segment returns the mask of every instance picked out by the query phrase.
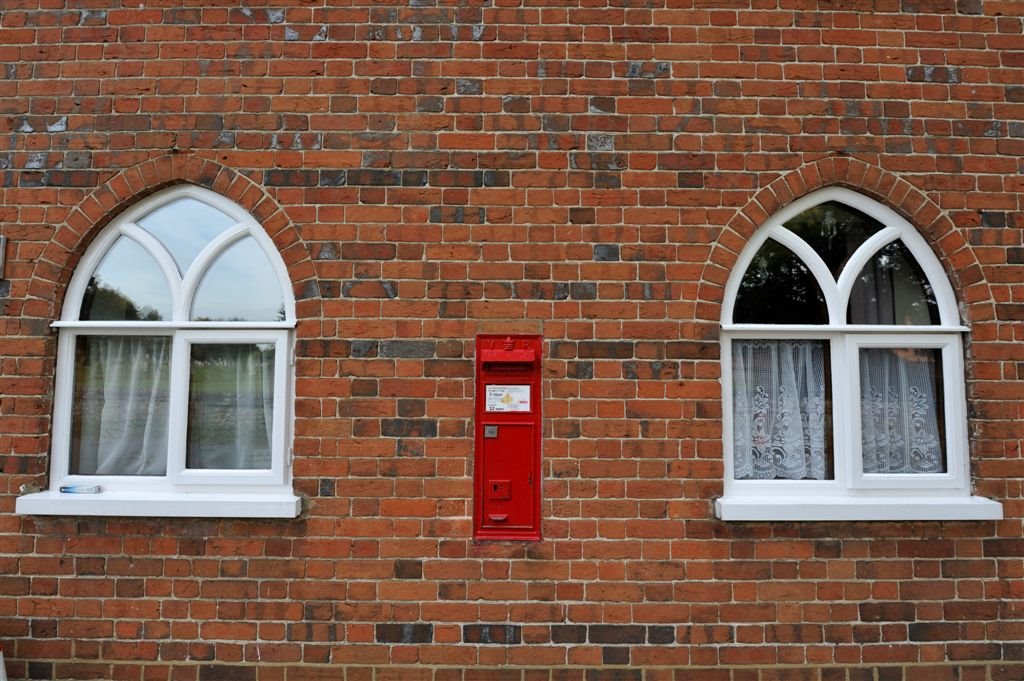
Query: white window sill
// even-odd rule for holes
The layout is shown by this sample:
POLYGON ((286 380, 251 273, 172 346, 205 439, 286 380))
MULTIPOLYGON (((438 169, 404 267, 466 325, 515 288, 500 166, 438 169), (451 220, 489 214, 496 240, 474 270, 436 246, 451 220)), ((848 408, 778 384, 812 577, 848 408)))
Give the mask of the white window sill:
POLYGON ((15 513, 26 515, 110 516, 119 517, 191 517, 214 518, 294 518, 299 515, 301 507, 300 499, 289 493, 241 493, 237 494, 128 492, 104 491, 98 494, 71 494, 50 490, 17 497, 15 513))
POLYGON ((956 520, 993 520, 1003 518, 1002 506, 997 502, 977 496, 937 497, 907 496, 877 497, 839 497, 807 496, 783 498, 744 496, 726 496, 715 500, 715 514, 718 519, 729 521, 869 521, 956 520))

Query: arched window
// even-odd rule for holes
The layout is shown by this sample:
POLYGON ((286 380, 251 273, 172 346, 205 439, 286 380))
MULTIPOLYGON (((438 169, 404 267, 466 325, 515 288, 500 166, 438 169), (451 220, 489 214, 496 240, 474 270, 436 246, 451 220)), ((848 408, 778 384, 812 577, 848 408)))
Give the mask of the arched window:
POLYGON ((102 231, 84 255, 69 284, 59 331, 50 490, 18 499, 18 512, 47 514, 260 517, 295 517, 299 504, 291 489, 290 462, 292 328, 295 323, 294 303, 284 264, 263 229, 247 212, 217 194, 192 186, 179 186, 147 198, 118 217, 102 231))
POLYGON ((882 519, 961 519, 1002 517, 1000 504, 970 495, 964 378, 960 324, 954 294, 935 255, 913 227, 891 210, 849 190, 829 187, 802 198, 771 218, 746 245, 727 284, 722 319, 725 467, 725 494, 715 506, 723 520, 882 519))

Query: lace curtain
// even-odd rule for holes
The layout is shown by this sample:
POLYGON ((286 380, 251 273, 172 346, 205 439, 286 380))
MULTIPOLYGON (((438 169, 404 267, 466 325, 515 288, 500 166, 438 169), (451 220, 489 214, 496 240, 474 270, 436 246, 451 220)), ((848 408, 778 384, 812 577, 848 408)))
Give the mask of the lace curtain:
POLYGON ((935 368, 940 365, 939 349, 908 349, 873 348, 860 350, 861 416, 864 473, 913 474, 946 472, 942 447, 943 437, 942 431, 941 379, 935 368))
POLYGON ((829 477, 830 435, 827 419, 826 368, 825 342, 818 340, 733 340, 733 447, 734 475, 736 479, 825 479, 829 477))
POLYGON ((171 339, 167 337, 124 336, 119 337, 81 336, 77 339, 71 462, 71 473, 86 475, 164 475, 166 468, 168 417, 168 380, 171 339))

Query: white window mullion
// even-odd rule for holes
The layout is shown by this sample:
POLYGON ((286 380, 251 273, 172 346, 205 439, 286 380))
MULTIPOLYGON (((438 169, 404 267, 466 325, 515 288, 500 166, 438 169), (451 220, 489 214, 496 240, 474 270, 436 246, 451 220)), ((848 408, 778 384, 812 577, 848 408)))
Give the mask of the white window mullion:
POLYGON ((187 418, 187 404, 189 384, 189 345, 183 333, 177 333, 174 338, 172 350, 169 408, 169 425, 167 467, 168 478, 172 485, 179 484, 181 476, 185 469, 185 453, 187 418))

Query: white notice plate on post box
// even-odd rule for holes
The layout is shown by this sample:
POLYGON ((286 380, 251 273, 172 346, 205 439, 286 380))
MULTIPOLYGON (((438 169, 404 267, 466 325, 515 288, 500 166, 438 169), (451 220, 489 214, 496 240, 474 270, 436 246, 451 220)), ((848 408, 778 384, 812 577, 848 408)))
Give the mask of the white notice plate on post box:
POLYGON ((531 392, 531 385, 487 385, 485 399, 487 412, 530 412, 531 392))

